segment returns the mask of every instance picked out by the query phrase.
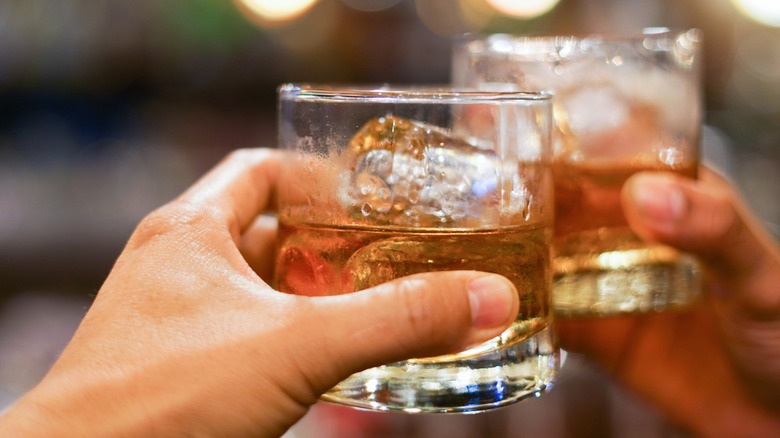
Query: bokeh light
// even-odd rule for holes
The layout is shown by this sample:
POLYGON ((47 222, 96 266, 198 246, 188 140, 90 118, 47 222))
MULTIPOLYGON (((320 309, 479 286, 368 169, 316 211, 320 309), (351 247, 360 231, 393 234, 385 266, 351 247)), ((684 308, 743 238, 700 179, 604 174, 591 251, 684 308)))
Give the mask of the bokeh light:
POLYGON ((520 18, 532 18, 543 15, 551 10, 558 4, 559 0, 487 0, 487 3, 500 12, 507 15, 520 18))
POLYGON ((731 0, 732 4, 741 12, 748 17, 762 24, 774 27, 780 27, 780 1, 774 0, 731 0))
POLYGON ((315 5, 318 0, 234 0, 239 4, 241 10, 252 18, 259 21, 263 24, 271 25, 275 23, 284 23, 296 19, 305 13, 315 5))

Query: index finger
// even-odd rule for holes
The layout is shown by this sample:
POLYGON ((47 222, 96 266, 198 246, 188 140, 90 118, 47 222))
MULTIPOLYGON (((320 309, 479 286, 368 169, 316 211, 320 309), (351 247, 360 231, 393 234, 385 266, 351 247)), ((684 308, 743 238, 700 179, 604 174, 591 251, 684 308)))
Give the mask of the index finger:
POLYGON ((227 225, 231 232, 237 231, 239 235, 250 226, 259 214, 271 208, 275 201, 275 193, 280 167, 281 151, 258 147, 257 149, 241 149, 232 152, 181 195, 180 200, 204 208, 215 209, 224 215, 227 225))

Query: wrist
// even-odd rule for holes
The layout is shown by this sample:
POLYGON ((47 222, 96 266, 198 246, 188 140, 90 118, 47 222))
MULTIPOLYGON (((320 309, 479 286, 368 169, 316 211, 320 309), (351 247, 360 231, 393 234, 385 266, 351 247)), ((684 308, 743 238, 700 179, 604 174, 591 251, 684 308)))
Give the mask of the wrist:
POLYGON ((69 385, 41 385, 28 393, 5 412, 0 415, 0 435, 4 438, 37 438, 121 436, 155 436, 152 422, 138 415, 136 410, 121 407, 118 399, 114 401, 91 397, 89 388, 82 391, 68 391, 69 385))
POLYGON ((58 424, 59 417, 50 413, 34 402, 25 399, 21 399, 9 407, 0 414, 0 429, 4 437, 11 438, 22 437, 26 438, 45 437, 53 437, 64 436, 66 428, 58 424))

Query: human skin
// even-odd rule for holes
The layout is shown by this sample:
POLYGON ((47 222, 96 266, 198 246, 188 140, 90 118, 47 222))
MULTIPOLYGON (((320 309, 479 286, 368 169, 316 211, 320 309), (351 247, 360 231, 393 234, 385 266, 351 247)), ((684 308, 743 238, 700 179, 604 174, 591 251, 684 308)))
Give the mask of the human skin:
POLYGON ((612 374, 627 387, 662 411, 673 422, 697 436, 714 437, 755 437, 780 436, 780 250, 777 243, 753 215, 730 183, 712 171, 705 170, 698 181, 664 173, 640 173, 627 181, 622 192, 622 204, 630 226, 643 239, 667 244, 693 254, 701 260, 705 281, 704 296, 690 307, 679 311, 599 319, 559 319, 556 324, 562 348, 585 355, 612 374))
POLYGON ((68 346, 41 382, 0 417, 2 437, 204 436, 241 437, 278 437, 307 412, 321 394, 354 372, 392 361, 455 352, 498 335, 511 323, 519 308, 517 292, 508 280, 498 275, 468 271, 429 273, 407 277, 356 293, 329 297, 304 297, 277 292, 265 281, 273 270, 275 223, 261 213, 271 208, 281 152, 259 149, 234 152, 177 199, 148 215, 135 230, 68 346))

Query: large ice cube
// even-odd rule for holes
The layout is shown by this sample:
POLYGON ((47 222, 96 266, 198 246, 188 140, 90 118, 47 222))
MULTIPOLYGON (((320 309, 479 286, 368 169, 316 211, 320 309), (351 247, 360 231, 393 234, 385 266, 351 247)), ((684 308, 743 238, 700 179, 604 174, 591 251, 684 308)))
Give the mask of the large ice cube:
POLYGON ((439 226, 446 223, 455 226, 471 226, 498 222, 498 216, 516 213, 528 206, 528 191, 519 179, 517 160, 505 164, 491 148, 478 147, 467 139, 457 137, 442 128, 395 116, 390 115, 368 121, 351 139, 345 152, 349 171, 341 182, 341 203, 355 217, 359 217, 371 223, 407 226, 439 226))

